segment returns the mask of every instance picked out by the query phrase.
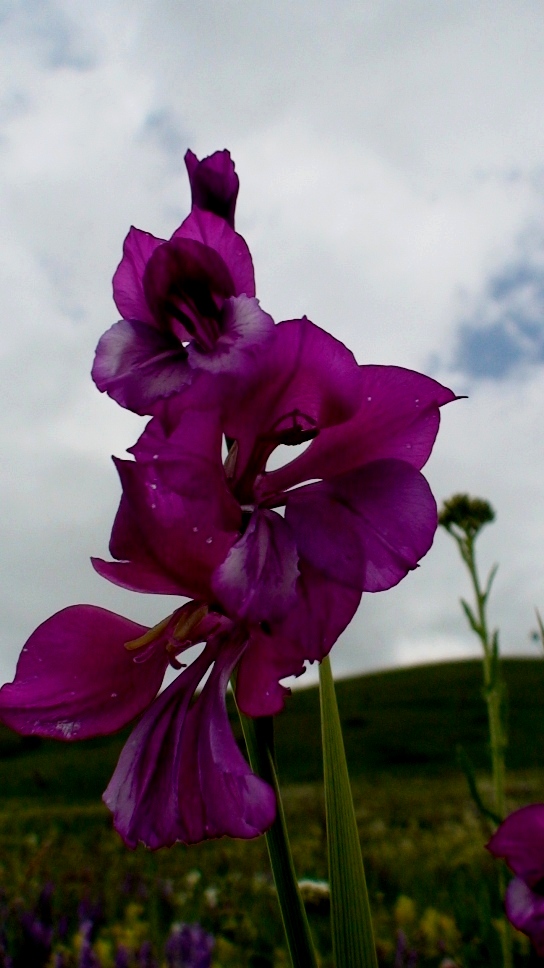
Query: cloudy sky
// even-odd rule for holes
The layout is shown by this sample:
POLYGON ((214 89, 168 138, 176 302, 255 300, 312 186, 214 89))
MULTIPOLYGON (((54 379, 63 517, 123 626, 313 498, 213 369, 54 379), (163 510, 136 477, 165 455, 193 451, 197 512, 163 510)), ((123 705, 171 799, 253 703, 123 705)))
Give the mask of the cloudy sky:
MULTIPOLYGON (((93 574, 88 556, 105 555, 120 488, 109 454, 123 455, 143 424, 97 392, 89 376, 96 340, 117 319, 110 283, 130 224, 167 238, 189 210, 189 193, 182 156, 190 146, 200 157, 228 146, 241 178, 237 225, 253 252, 260 304, 278 320, 305 314, 348 344, 361 362, 397 364, 425 371, 470 397, 445 409, 438 443, 426 471, 439 501, 461 489, 490 499, 498 519, 480 539, 482 568, 500 562, 491 612, 505 653, 539 654, 530 637, 536 605, 544 609, 544 126, 544 23, 541 0, 380 0, 92 0, 0 0, 0 393, 1 397, 0 680, 11 678, 19 650, 34 627, 56 610, 76 602, 95 602, 151 625, 172 609, 169 602, 116 589, 93 574)), ((441 532, 420 569, 393 591, 364 599, 357 617, 333 653, 338 674, 475 653, 457 601, 468 589, 452 540, 441 532)))

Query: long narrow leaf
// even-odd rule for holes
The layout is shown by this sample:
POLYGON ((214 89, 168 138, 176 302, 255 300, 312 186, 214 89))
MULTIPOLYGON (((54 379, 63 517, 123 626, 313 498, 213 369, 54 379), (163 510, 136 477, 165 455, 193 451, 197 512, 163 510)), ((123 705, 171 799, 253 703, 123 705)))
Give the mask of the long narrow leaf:
POLYGON ((331 926, 335 968, 378 968, 368 895, 338 710, 330 662, 327 656, 320 665, 320 691, 325 794, 331 903, 331 926))

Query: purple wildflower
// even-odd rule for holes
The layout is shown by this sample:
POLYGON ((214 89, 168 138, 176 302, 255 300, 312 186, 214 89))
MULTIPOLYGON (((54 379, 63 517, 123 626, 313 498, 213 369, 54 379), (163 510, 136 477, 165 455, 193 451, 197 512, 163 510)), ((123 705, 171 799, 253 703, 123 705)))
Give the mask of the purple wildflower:
POLYGON ((129 951, 123 945, 119 945, 116 951, 115 960, 115 968, 130 968, 131 960, 129 951))
POLYGON ((138 950, 137 959, 137 968, 159 968, 158 963, 153 956, 151 945, 149 941, 144 941, 138 950))
POLYGON ((363 591, 382 591, 398 583, 429 550, 437 525, 437 508, 421 469, 429 457, 439 425, 439 408, 455 397, 451 391, 423 375, 395 367, 360 366, 344 345, 305 318, 275 324, 256 303, 252 261, 244 240, 232 229, 238 182, 228 151, 199 162, 191 152, 186 158, 193 199, 192 212, 168 242, 131 228, 114 281, 114 299, 123 318, 100 339, 93 369, 95 383, 125 407, 154 416, 131 451, 135 460, 115 460, 123 491, 109 543, 113 561, 92 560, 100 575, 128 589, 191 599, 151 630, 101 608, 81 604, 56 613, 36 630, 23 648, 14 681, 0 690, 0 714, 5 723, 20 732, 70 740, 112 733, 142 715, 123 751, 104 798, 127 845, 142 841, 151 848, 226 835, 249 838, 259 835, 273 823, 276 803, 272 789, 252 772, 238 748, 227 719, 225 694, 231 674, 237 669, 237 702, 247 716, 273 715, 282 709, 286 692, 280 680, 303 672, 306 661, 321 661, 355 614, 363 591), (307 451, 275 470, 271 465, 275 450, 307 443, 307 451), (201 642, 206 647, 187 669, 180 660, 186 649, 201 642), (157 697, 168 664, 181 671, 177 679, 157 697))
POLYGON ((508 885, 505 898, 505 907, 508 918, 515 928, 529 936, 539 956, 544 956, 544 804, 532 804, 515 811, 506 818, 493 835, 487 845, 487 849, 496 857, 503 858, 516 876, 508 885))
POLYGON ((81 943, 78 960, 78 968, 101 968, 98 958, 92 948, 92 941, 93 921, 85 921, 80 925, 81 943))
POLYGON ((198 924, 174 925, 165 947, 165 951, 168 968, 208 968, 211 964, 211 956, 214 945, 214 939, 198 924))

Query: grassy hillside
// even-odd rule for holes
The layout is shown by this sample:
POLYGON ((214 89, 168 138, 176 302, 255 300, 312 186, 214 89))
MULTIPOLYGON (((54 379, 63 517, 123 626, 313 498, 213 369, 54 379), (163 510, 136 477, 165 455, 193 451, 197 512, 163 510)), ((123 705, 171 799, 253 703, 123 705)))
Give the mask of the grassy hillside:
MULTIPOLYGON (((475 660, 389 671, 337 682, 337 691, 351 776, 355 777, 376 773, 434 775, 456 769, 455 746, 461 742, 478 769, 487 767, 486 713, 481 690, 481 665, 475 660)), ((19 797, 50 801, 83 802, 99 798, 113 769, 127 732, 110 738, 69 744, 21 738, 0 726, 0 797, 19 797)), ((513 769, 537 767, 544 765, 544 661, 537 659, 506 660, 503 664, 508 693, 509 745, 506 762, 513 769)), ((296 691, 289 700, 286 711, 275 722, 280 773, 284 782, 314 781, 320 779, 320 738, 318 690, 313 688, 296 691)), ((236 736, 240 735, 239 725, 233 717, 236 736)))

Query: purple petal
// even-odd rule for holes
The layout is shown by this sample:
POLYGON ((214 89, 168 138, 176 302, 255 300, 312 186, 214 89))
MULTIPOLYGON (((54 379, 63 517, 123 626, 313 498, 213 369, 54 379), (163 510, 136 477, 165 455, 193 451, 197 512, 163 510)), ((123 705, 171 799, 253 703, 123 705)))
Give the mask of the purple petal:
POLYGON ((242 236, 235 232, 224 219, 213 213, 195 208, 173 235, 172 239, 182 238, 191 239, 202 243, 215 251, 222 259, 228 268, 234 287, 234 295, 244 294, 250 297, 255 296, 255 285, 253 265, 250 252, 246 243, 242 236))
POLYGON ((505 896, 505 907, 508 918, 515 928, 529 936, 539 956, 544 956, 544 897, 533 892, 521 878, 515 878, 508 885, 505 896))
POLYGON ((188 150, 184 158, 188 173, 191 189, 193 207, 212 212, 224 219, 233 229, 236 203, 239 187, 239 181, 229 151, 225 149, 199 161, 192 151, 188 150))
POLYGON ((278 444, 297 444, 310 439, 324 428, 346 420, 358 405, 360 380, 358 367, 352 353, 339 341, 304 318, 280 323, 274 328, 274 337, 267 346, 265 358, 261 361, 259 386, 248 385, 246 398, 236 399, 227 423, 227 434, 238 441, 239 453, 236 470, 235 483, 243 477, 254 462, 256 453, 266 444, 267 450, 262 452, 264 461, 278 444))
POLYGON ((544 804, 531 804, 513 812, 503 821, 486 846, 494 856, 503 858, 514 873, 532 887, 544 878, 544 804))
POLYGON ((141 636, 147 628, 101 608, 88 605, 79 605, 64 609, 47 620, 33 633, 22 650, 13 683, 4 685, 0 691, 0 718, 9 727, 25 735, 32 734, 64 740, 82 739, 114 732, 128 723, 146 708, 158 692, 168 663, 165 650, 154 650, 144 663, 134 661, 134 655, 124 648, 125 643, 141 636))
POLYGON ((206 346, 209 326, 213 326, 225 299, 236 294, 227 264, 215 250, 199 241, 180 237, 175 237, 156 249, 146 266, 143 282, 146 299, 155 319, 164 330, 174 332, 180 341, 194 339, 206 346))
POLYGON ((261 309, 257 300, 243 295, 226 301, 221 316, 221 334, 210 352, 202 352, 194 341, 188 347, 188 359, 191 366, 196 369, 204 369, 214 374, 225 373, 233 373, 246 379, 251 376, 251 370, 255 371, 255 378, 259 378, 262 356, 267 350, 275 325, 272 317, 261 309))
MULTIPOLYGON (((115 460, 123 488, 123 497, 113 526, 110 550, 114 557, 131 564, 132 568, 99 564, 100 573, 114 581, 119 572, 118 583, 143 590, 158 592, 163 581, 166 593, 174 593, 209 600, 211 573, 223 561, 239 536, 241 510, 228 489, 221 458, 221 430, 213 411, 187 411, 172 437, 147 460, 127 461, 115 460), (143 588, 140 580, 148 575, 151 587, 143 588)), ((139 443, 133 450, 149 456, 145 443, 139 443)), ((152 431, 153 444, 158 441, 156 423, 152 431)))
POLYGON ((144 294, 143 285, 143 276, 146 265, 152 254, 164 241, 148 233, 131 227, 123 245, 123 257, 113 277, 113 293, 115 302, 121 316, 125 319, 138 321, 153 324, 154 322, 144 294))
POLYGON ((267 475, 262 484, 262 495, 281 492, 306 480, 325 478, 348 472, 373 461, 389 458, 404 460, 420 470, 430 455, 439 426, 439 407, 456 399, 452 391, 428 377, 416 372, 393 366, 360 366, 359 371, 359 385, 356 392, 357 403, 354 413, 342 423, 324 429, 305 452, 293 462, 267 475))
POLYGON ((345 475, 297 489, 289 493, 286 508, 286 519, 292 527, 300 553, 325 575, 361 591, 381 591, 396 585, 409 571, 414 569, 431 546, 437 526, 436 504, 425 478, 411 465, 399 460, 380 460, 345 475))
POLYGON ((229 615, 256 623, 275 620, 283 616, 295 600, 295 587, 298 576, 298 555, 292 531, 281 516, 274 512, 266 510, 257 510, 252 514, 244 534, 231 548, 226 558, 216 570, 212 578, 213 591, 229 615))
POLYGON ((296 602, 283 621, 269 627, 252 629, 250 643, 240 662, 238 669, 236 694, 239 707, 248 716, 274 715, 282 710, 287 690, 280 684, 280 680, 289 676, 298 676, 303 673, 306 661, 319 661, 327 654, 353 617, 360 602, 361 593, 326 577, 301 558, 296 602))
POLYGON ((247 838, 258 836, 272 824, 275 814, 275 798, 272 790, 265 782, 253 775, 235 743, 226 712, 225 695, 229 677, 246 645, 223 642, 218 652, 218 644, 209 644, 204 651, 155 702, 142 719, 124 747, 117 767, 103 799, 114 814, 114 824, 128 846, 133 848, 140 841, 153 850, 180 840, 188 844, 226 835, 247 838), (212 672, 202 691, 191 705, 194 691, 213 661, 212 672))
POLYGON ((121 320, 104 333, 97 346, 92 372, 92 378, 101 392, 107 392, 119 405, 141 415, 152 413, 156 401, 178 392, 191 383, 192 373, 187 361, 187 352, 178 339, 168 332, 164 332, 151 325, 134 321, 121 320))

